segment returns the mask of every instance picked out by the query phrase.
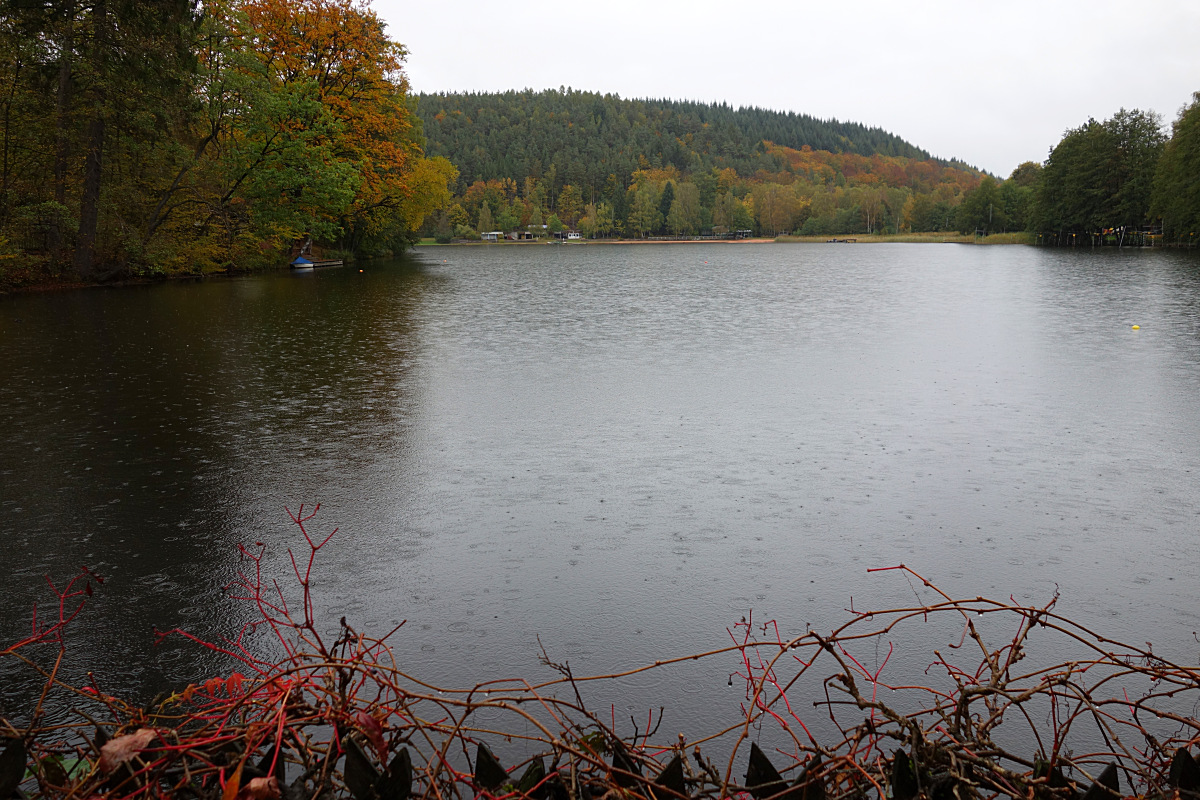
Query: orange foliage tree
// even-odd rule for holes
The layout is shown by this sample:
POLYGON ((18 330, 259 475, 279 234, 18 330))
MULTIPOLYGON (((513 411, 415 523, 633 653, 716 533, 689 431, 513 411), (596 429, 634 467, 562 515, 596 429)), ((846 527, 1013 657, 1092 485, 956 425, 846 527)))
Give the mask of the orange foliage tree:
POLYGON ((449 198, 445 183, 457 176, 446 160, 424 161, 414 115, 407 104, 408 82, 402 70, 406 49, 386 35, 384 22, 361 0, 241 0, 242 44, 256 53, 267 81, 277 90, 306 87, 334 121, 334 159, 353 165, 359 184, 353 199, 338 214, 343 243, 354 250, 396 225, 407 231, 420 225, 426 213, 449 198), (431 191, 437 196, 420 200, 431 191))
POLYGON ((227 0, 207 6, 211 34, 200 54, 212 141, 205 181, 196 184, 203 201, 221 221, 230 250, 247 241, 270 252, 306 236, 349 251, 366 252, 393 249, 409 241, 428 213, 449 203, 448 185, 458 177, 455 168, 444 158, 426 159, 403 68, 405 47, 387 37, 384 24, 366 3, 355 0, 227 0))

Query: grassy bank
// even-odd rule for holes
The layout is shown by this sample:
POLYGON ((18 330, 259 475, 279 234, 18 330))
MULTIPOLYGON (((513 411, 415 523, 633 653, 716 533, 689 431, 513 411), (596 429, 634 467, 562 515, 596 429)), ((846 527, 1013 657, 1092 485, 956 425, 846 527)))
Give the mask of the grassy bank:
POLYGON ((1024 232, 1017 232, 994 234, 982 237, 952 232, 927 232, 923 233, 889 234, 840 234, 836 236, 798 236, 784 235, 777 237, 775 241, 782 243, 826 243, 835 238, 840 241, 852 240, 856 243, 946 243, 969 244, 1034 244, 1034 235, 1024 232))
MULTIPOLYGON (((828 243, 835 238, 838 242, 849 241, 866 244, 873 243, 945 243, 968 244, 1034 244, 1034 235, 1024 232, 1001 233, 981 237, 950 232, 926 232, 899 234, 846 234, 814 236, 781 235, 773 239, 765 238, 734 240, 690 239, 628 239, 608 238, 570 241, 565 244, 678 244, 713 243, 728 244, 773 242, 780 243, 828 243)), ((506 246, 557 244, 556 240, 511 241, 491 242, 458 240, 443 245, 428 237, 420 239, 419 246, 497 245, 506 246)))

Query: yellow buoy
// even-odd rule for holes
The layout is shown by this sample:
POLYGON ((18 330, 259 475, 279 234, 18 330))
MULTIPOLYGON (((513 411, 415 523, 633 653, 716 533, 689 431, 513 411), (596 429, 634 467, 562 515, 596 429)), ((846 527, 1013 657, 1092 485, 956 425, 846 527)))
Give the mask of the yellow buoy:
POLYGON ((1135 324, 1136 325, 1132 325, 1132 329, 1135 330, 1140 330, 1140 326, 1135 324))

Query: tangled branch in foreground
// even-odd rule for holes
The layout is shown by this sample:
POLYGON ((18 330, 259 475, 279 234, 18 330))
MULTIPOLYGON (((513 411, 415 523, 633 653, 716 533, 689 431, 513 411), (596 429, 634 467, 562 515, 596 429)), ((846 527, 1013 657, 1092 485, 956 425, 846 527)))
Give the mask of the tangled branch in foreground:
POLYGON ((310 583, 316 558, 332 536, 314 538, 307 529, 317 509, 290 515, 307 542, 308 555, 292 556, 295 585, 288 593, 263 574, 264 547, 241 548, 246 567, 231 586, 233 596, 253 605, 257 616, 231 641, 207 643, 177 629, 160 635, 184 637, 236 660, 244 671, 198 683, 140 708, 89 685, 73 686, 58 677, 65 653, 62 631, 80 613, 97 577, 85 570, 56 592, 57 611, 48 621, 35 616, 31 634, 0 652, 38 669, 46 683, 27 726, 0 719, 0 798, 353 798, 357 800, 458 800, 483 797, 547 800, 687 800, 838 800, 853 798, 956 800, 996 797, 1099 800, 1119 796, 1200 798, 1200 769, 1188 750, 1200 737, 1194 713, 1200 670, 1167 662, 1146 649, 1116 643, 1054 612, 1056 598, 1042 607, 984 599, 954 600, 903 564, 883 570, 906 578, 920 599, 910 607, 854 613, 838 629, 785 639, 776 624, 744 620, 730 629, 730 646, 662 661, 619 674, 583 677, 541 655, 560 677, 540 684, 501 679, 460 691, 432 685, 402 671, 387 640, 358 633, 344 620, 333 640, 318 631, 310 583), (590 711, 583 695, 624 676, 704 659, 723 672, 733 658, 746 693, 737 723, 694 739, 658 740, 656 730, 620 737, 614 723, 590 711), (919 681, 896 682, 886 673, 892 642, 918 624, 953 628, 955 641, 933 652, 919 681), (43 708, 51 692, 69 695, 75 719, 51 723, 43 708), (263 658, 247 644, 267 632, 283 650, 281 658, 263 658), (500 741, 524 759, 507 770, 488 747, 500 741), (1042 666, 1042 651, 1069 655, 1042 666))

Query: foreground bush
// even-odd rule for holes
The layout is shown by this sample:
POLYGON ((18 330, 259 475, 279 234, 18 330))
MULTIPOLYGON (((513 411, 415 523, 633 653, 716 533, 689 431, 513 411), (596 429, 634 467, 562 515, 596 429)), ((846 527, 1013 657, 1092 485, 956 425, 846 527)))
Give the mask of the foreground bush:
POLYGON ((1200 670, 1164 661, 1149 650, 1113 642, 1055 613, 1055 599, 1040 607, 980 598, 955 600, 903 565, 882 570, 934 599, 904 608, 849 613, 849 619, 833 631, 782 638, 777 624, 743 620, 730 628, 731 644, 719 650, 668 658, 620 674, 583 677, 541 655, 560 677, 537 685, 515 678, 459 689, 435 686, 404 672, 387 640, 359 633, 344 619, 333 638, 318 631, 310 582, 317 557, 333 536, 313 537, 307 528, 316 510, 292 514, 308 549, 292 559, 294 585, 286 592, 263 572, 263 545, 241 549, 246 566, 231 586, 233 596, 254 606, 256 617, 230 641, 204 642, 183 631, 169 631, 235 660, 240 671, 194 684, 143 707, 103 693, 95 684, 74 686, 58 678, 67 653, 62 632, 78 617, 99 578, 85 569, 56 593, 57 609, 48 622, 35 617, 31 635, 0 652, 38 669, 46 684, 28 726, 0 718, 0 797, 93 798, 351 798, 384 800, 521 797, 554 800, 725 798, 772 800, 1030 798, 1197 797, 1200 769, 1187 750, 1200 735, 1194 716, 1200 670), (723 729, 659 740, 652 712, 646 730, 619 737, 615 720, 591 711, 583 695, 602 692, 620 677, 702 659, 745 690, 737 721, 723 729), (920 675, 885 675, 897 642, 912 641, 918 625, 957 631, 945 648, 934 649, 920 675), (79 721, 50 721, 43 707, 54 692, 67 694, 79 721), (523 754, 510 770, 502 765, 488 744, 523 754), (267 633, 280 657, 266 657, 249 646, 267 633))

